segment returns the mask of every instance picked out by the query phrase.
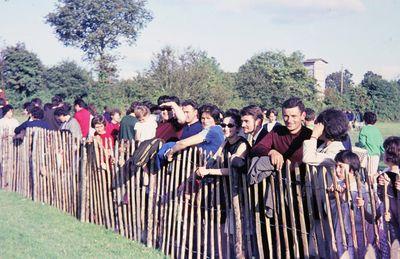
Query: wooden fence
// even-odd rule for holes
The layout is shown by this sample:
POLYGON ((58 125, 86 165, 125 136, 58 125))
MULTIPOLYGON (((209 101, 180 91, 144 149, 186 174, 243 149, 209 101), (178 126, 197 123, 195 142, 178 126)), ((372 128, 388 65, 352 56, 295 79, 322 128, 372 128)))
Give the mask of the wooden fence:
MULTIPOLYGON (((84 221, 102 225, 126 237, 160 250, 173 258, 295 258, 306 257, 336 258, 351 248, 356 254, 364 254, 367 243, 368 225, 365 219, 364 211, 354 206, 352 194, 347 187, 345 203, 338 192, 327 192, 330 186, 338 187, 333 169, 320 167, 292 168, 288 160, 285 170, 265 179, 260 183, 249 187, 246 175, 238 173, 230 167, 230 177, 216 176, 205 177, 200 181, 194 180, 194 172, 197 167, 205 164, 205 157, 195 148, 187 149, 180 153, 170 166, 164 167, 157 173, 154 169, 154 161, 149 161, 148 172, 133 165, 130 159, 135 149, 135 142, 116 143, 112 149, 110 143, 100 144, 96 141, 91 144, 82 144, 73 139, 70 134, 38 129, 29 129, 23 141, 13 141, 11 137, 3 136, 0 142, 0 161, 0 188, 17 192, 34 200, 52 205, 84 221), (361 221, 357 220, 357 213, 361 213, 361 221), (350 221, 351 232, 346 231, 350 221)), ((370 202, 364 206, 372 206, 372 214, 376 211, 377 199, 368 175, 364 173, 356 179, 358 193, 362 196, 362 186, 364 182, 370 202)), ((373 245, 379 248, 378 220, 372 224, 373 245)), ((375 250, 370 246, 366 257, 375 257, 375 250)), ((399 251, 397 240, 392 247, 393 256, 399 251)), ((388 222, 383 221, 384 231, 388 231, 388 222)), ((347 174, 347 186, 354 180, 347 174)), ((384 203, 384 210, 388 211, 388 204, 384 203)))

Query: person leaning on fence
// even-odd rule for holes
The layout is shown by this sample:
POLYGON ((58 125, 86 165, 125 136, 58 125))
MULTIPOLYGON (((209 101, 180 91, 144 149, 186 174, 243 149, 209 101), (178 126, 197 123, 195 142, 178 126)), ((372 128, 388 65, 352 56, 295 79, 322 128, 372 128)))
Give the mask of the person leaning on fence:
POLYGON ((181 137, 183 125, 185 124, 186 118, 180 106, 179 107, 180 102, 179 98, 175 96, 159 96, 157 103, 161 110, 160 117, 161 120, 159 121, 158 126, 156 130, 156 138, 162 139, 166 142, 176 141, 180 139, 181 137))
POLYGON ((302 161, 308 164, 317 166, 321 165, 326 166, 335 166, 335 157, 338 152, 346 149, 342 142, 346 137, 348 130, 348 121, 346 116, 342 111, 334 109, 328 109, 319 114, 316 120, 316 124, 314 125, 311 137, 309 140, 305 140, 303 144, 303 156, 302 161))
MULTIPOLYGON (((199 120, 197 103, 192 100, 185 100, 182 104, 182 110, 185 116, 185 124, 182 129, 182 134, 180 140, 186 139, 199 133, 203 130, 203 126, 199 120)), ((156 158, 156 170, 160 169, 164 165, 166 161, 165 155, 166 151, 173 147, 176 142, 168 142, 163 145, 158 152, 156 158)))
POLYGON ((32 120, 26 121, 16 128, 15 129, 14 131, 16 135, 23 134, 23 133, 27 128, 40 127, 38 128, 50 129, 50 127, 47 122, 46 122, 43 120, 44 114, 43 110, 41 108, 37 107, 33 107, 30 111, 31 119, 32 120))
POLYGON ((91 126, 95 131, 93 139, 95 139, 101 143, 102 143, 102 146, 108 150, 108 149, 113 148, 114 144, 114 140, 112 136, 110 131, 107 130, 106 126, 107 122, 105 118, 101 115, 97 115, 92 119, 91 124, 91 126))
POLYGON ((172 148, 167 151, 165 155, 168 161, 172 160, 174 154, 188 147, 197 146, 207 154, 214 154, 218 149, 224 140, 224 134, 220 125, 218 125, 220 120, 220 111, 217 106, 210 104, 204 104, 200 109, 200 116, 203 129, 200 133, 185 139, 178 141, 172 148))
POLYGON ((205 166, 197 168, 196 172, 198 176, 203 177, 209 175, 222 175, 227 176, 229 175, 228 162, 228 154, 232 155, 231 156, 231 166, 240 172, 245 173, 246 162, 246 158, 248 153, 250 149, 250 145, 244 137, 238 135, 240 131, 241 126, 241 117, 238 113, 234 114, 230 113, 226 113, 222 123, 220 125, 222 128, 224 135, 226 139, 220 147, 214 156, 217 161, 219 156, 223 164, 223 168, 208 168, 205 166))
POLYGON ((10 105, 8 104, 4 106, 1 109, 4 116, 0 120, 0 134, 2 134, 6 133, 9 135, 14 135, 14 132, 15 128, 19 126, 19 124, 18 120, 13 117, 13 107, 10 105))
POLYGON ((65 107, 60 107, 55 109, 54 114, 57 120, 61 122, 60 130, 63 131, 69 131, 72 135, 73 137, 78 139, 79 141, 82 137, 82 134, 80 126, 77 120, 70 115, 70 111, 65 107))
POLYGON ((380 234, 380 241, 382 256, 382 258, 390 258, 390 246, 395 239, 400 240, 400 172, 399 168, 400 164, 400 137, 396 136, 391 136, 386 139, 383 144, 384 150, 384 161, 387 167, 377 178, 378 187, 377 191, 379 199, 382 203, 381 208, 381 212, 383 216, 383 223, 384 227, 380 234))
POLYGON ((278 126, 275 128, 263 138, 251 149, 250 154, 251 157, 269 156, 273 165, 279 170, 282 169, 285 160, 289 159, 293 164, 297 163, 301 165, 303 156, 303 142, 311 137, 312 131, 301 124, 305 116, 303 101, 296 97, 292 97, 284 102, 282 106, 282 113, 285 126, 278 126))
POLYGON ((251 105, 244 107, 240 112, 242 124, 241 125, 244 133, 248 135, 248 139, 251 146, 255 145, 262 139, 267 135, 268 131, 266 127, 262 125, 263 119, 263 114, 262 109, 258 106, 254 105, 251 105))
POLYGON ((328 188, 330 203, 330 208, 325 208, 331 210, 334 231, 338 252, 340 258, 344 253, 347 250, 350 258, 364 258, 368 244, 374 244, 374 239, 373 226, 374 220, 371 209, 368 192, 365 184, 361 181, 360 162, 359 157, 354 153, 348 150, 341 150, 335 157, 336 166, 335 167, 335 175, 337 184, 336 189, 331 183, 328 188), (345 247, 343 244, 338 208, 335 198, 334 192, 337 192, 341 202, 340 206, 343 220, 347 249, 345 247), (355 237, 352 232, 352 225, 353 221, 355 225, 355 237), (365 224, 366 241, 364 239, 363 229, 365 224), (357 251, 355 249, 354 240, 357 240, 357 251), (346 176, 349 179, 346 181, 346 176))
POLYGON ((135 140, 139 142, 143 142, 143 141, 152 139, 154 138, 156 134, 157 123, 150 115, 150 111, 148 107, 143 105, 140 105, 134 108, 135 115, 138 121, 135 125, 135 140))

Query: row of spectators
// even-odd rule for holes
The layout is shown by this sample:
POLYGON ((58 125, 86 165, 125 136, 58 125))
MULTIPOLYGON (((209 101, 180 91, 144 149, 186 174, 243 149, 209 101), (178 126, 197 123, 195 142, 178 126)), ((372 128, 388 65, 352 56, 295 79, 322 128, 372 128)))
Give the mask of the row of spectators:
MULTIPOLYGON (((328 182, 330 193, 339 192, 344 204, 349 201, 344 194, 346 189, 350 189, 353 197, 356 219, 357 228, 362 224, 359 211, 364 210, 371 228, 374 221, 382 219, 390 223, 390 232, 381 231, 379 251, 384 258, 388 250, 388 240, 400 239, 400 217, 398 207, 400 184, 400 138, 396 136, 390 137, 383 141, 382 135, 374 125, 377 120, 376 114, 372 112, 364 112, 363 119, 366 125, 361 129, 359 136, 359 145, 365 149, 364 153, 352 145, 349 135, 349 114, 337 109, 328 109, 315 116, 312 110, 306 109, 301 99, 293 96, 281 104, 283 124, 277 122, 278 112, 274 109, 265 110, 255 105, 250 105, 240 109, 229 109, 223 113, 216 105, 206 104, 199 106, 194 100, 186 100, 182 102, 175 96, 160 96, 156 105, 149 102, 133 102, 122 118, 120 110, 115 109, 110 111, 106 109, 100 116, 81 99, 74 100, 73 106, 65 102, 58 96, 54 96, 51 104, 42 109, 40 99, 35 99, 24 106, 29 119, 19 125, 12 117, 12 108, 9 104, 2 107, 4 118, 0 120, 0 129, 10 129, 17 135, 22 133, 27 127, 38 127, 54 130, 68 130, 76 138, 90 140, 97 137, 104 143, 108 140, 113 143, 116 139, 143 142, 154 139, 161 139, 164 143, 156 157, 157 162, 156 166, 157 170, 171 161, 178 152, 188 147, 196 146, 215 157, 220 156, 223 162, 222 168, 217 168, 210 162, 206 166, 197 168, 196 172, 199 178, 214 175, 229 176, 228 163, 229 158, 233 168, 249 175, 251 183, 257 183, 263 176, 247 172, 247 163, 253 164, 262 158, 266 158, 265 172, 284 169, 286 161, 290 160, 292 165, 299 164, 304 175, 304 162, 310 165, 336 167, 336 176, 339 187, 333 187, 332 181, 328 182), (377 191, 377 211, 371 212, 371 201, 365 194, 360 197, 356 184, 345 185, 345 172, 349 172, 353 183, 356 179, 366 159, 369 165, 369 173, 377 191), (383 204, 383 195, 386 188, 390 198, 390 211, 383 204), (382 154, 387 167, 382 173, 378 173, 378 166, 382 154), (371 218, 370 215, 378 215, 378 218, 371 218), (75 112, 72 116, 72 107, 75 112)), ((354 250, 354 245, 349 217, 350 211, 343 206, 343 214, 346 220, 345 235, 351 257, 364 257, 367 243, 374 244, 376 240, 371 230, 367 236, 367 240, 363 240, 363 235, 359 234, 358 251, 354 250)), ((339 228, 337 208, 331 207, 333 213, 336 241, 342 238, 339 228)), ((346 249, 337 242, 340 256, 346 249)), ((363 193, 367 193, 364 182, 363 193)), ((311 252, 321 248, 310 248, 311 252)), ((316 233, 322 230, 310 229, 316 233)))

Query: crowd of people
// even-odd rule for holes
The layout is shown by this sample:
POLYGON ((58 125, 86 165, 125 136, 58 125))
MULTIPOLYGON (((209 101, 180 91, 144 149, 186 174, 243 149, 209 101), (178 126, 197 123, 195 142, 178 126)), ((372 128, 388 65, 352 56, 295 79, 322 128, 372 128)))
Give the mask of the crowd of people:
MULTIPOLYGON (((116 140, 125 140, 142 142, 156 138, 164 141, 156 157, 156 165, 158 169, 170 162, 179 151, 189 147, 197 146, 213 157, 220 156, 223 162, 221 167, 217 168, 209 164, 196 169, 199 179, 208 175, 229 175, 228 160, 236 170, 246 173, 248 164, 254 159, 266 157, 270 166, 276 171, 284 168, 286 161, 290 160, 291 164, 335 167, 335 179, 331 179, 328 190, 333 200, 337 191, 344 205, 349 198, 345 193, 348 188, 353 196, 356 229, 360 232, 362 223, 360 213, 363 209, 368 224, 367 229, 372 229, 373 222, 388 222, 389 231, 384 231, 382 225, 379 250, 383 258, 389 255, 388 240, 400 239, 399 195, 400 187, 400 136, 390 136, 385 141, 375 124, 378 118, 374 112, 365 112, 361 120, 359 112, 355 115, 347 111, 331 108, 317 114, 311 109, 305 107, 301 99, 293 97, 283 102, 281 109, 282 124, 278 122, 278 109, 264 109, 255 105, 250 105, 240 109, 230 109, 224 112, 214 105, 210 104, 199 105, 193 100, 180 101, 176 96, 160 96, 156 105, 148 101, 131 103, 124 116, 119 109, 109 109, 105 107, 103 113, 97 113, 93 106, 87 105, 83 99, 76 99, 72 105, 63 101, 59 96, 54 96, 51 102, 43 105, 40 99, 36 98, 22 107, 28 119, 20 124, 13 116, 13 107, 0 99, 1 115, 0 130, 19 137, 28 127, 37 127, 53 130, 69 131, 76 138, 88 141, 98 138, 104 145, 107 139, 113 144, 116 140), (358 146, 366 150, 370 176, 376 189, 376 211, 372 213, 368 194, 360 196, 356 183, 365 159, 354 151, 349 135, 354 121, 366 123, 360 129, 358 146), (385 199, 383 192, 387 189, 390 207, 389 211, 384 207, 385 199), (382 156, 387 169, 378 172, 378 166, 382 156), (345 178, 346 172, 350 175, 345 178)), ((345 236, 351 257, 363 256, 366 251, 365 243, 375 244, 374 235, 367 235, 367 240, 363 240, 363 234, 358 234, 358 255, 353 249, 352 230, 349 207, 344 206, 342 210, 345 224, 345 236)), ((332 200, 333 222, 337 240, 341 239, 337 208, 332 200)), ((337 241, 340 255, 344 252, 345 248, 337 241)), ((363 194, 367 193, 364 178, 362 188, 363 194)), ((309 231, 316 233, 320 231, 316 228, 309 231)))

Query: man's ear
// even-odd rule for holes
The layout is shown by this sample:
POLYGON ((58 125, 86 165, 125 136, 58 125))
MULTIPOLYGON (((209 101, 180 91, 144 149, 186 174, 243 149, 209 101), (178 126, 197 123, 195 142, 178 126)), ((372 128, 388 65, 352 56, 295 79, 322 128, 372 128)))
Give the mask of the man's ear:
POLYGON ((258 118, 255 120, 255 124, 257 128, 258 127, 262 125, 262 119, 258 118))
POLYGON ((306 112, 304 110, 301 114, 301 118, 304 122, 306 116, 306 112))

